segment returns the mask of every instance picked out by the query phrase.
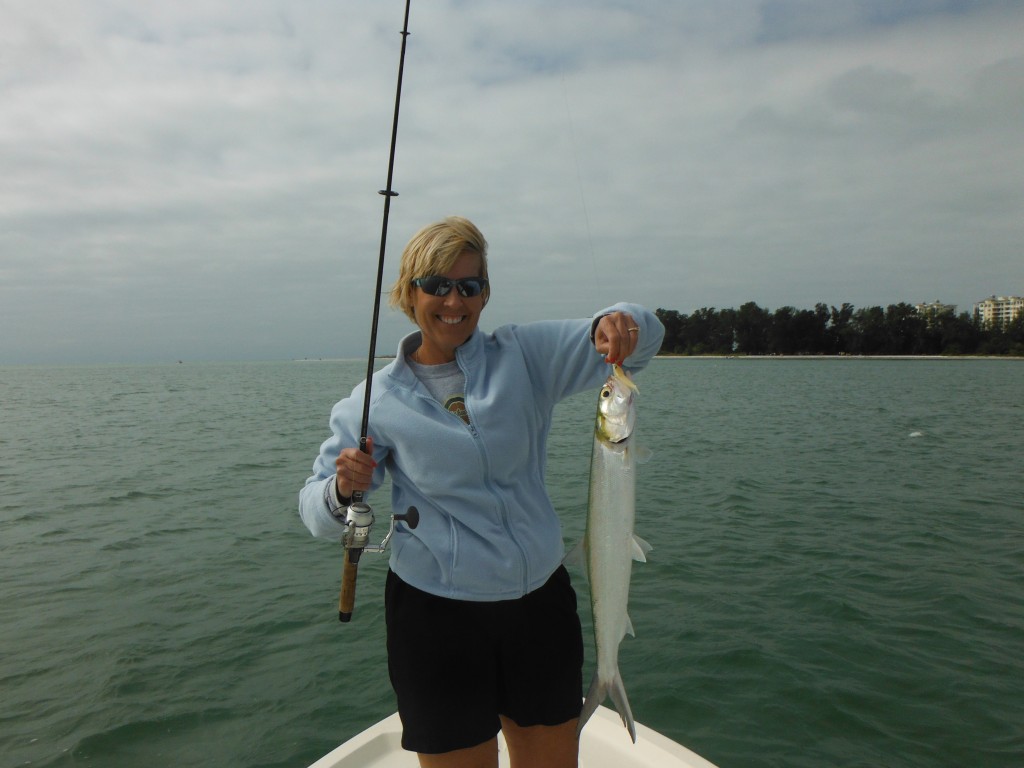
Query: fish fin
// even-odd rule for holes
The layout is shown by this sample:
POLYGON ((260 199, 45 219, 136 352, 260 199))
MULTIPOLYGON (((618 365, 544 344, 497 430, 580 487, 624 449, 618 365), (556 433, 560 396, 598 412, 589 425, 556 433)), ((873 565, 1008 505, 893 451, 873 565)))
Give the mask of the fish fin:
POLYGON ((632 560, 647 563, 646 555, 654 548, 650 544, 638 536, 633 534, 631 538, 632 556, 632 560))
POLYGON ((617 669, 615 676, 611 683, 608 691, 622 720, 623 724, 627 729, 634 744, 637 740, 634 720, 621 676, 617 669))
MULTIPOLYGON (((625 620, 625 625, 622 637, 624 638, 627 634, 632 637, 636 638, 635 631, 630 618, 627 613, 625 620)), ((620 640, 621 643, 621 637, 620 640)))
POLYGON ((585 551, 584 540, 581 540, 574 545, 563 558, 562 563, 568 565, 583 567, 585 564, 585 551))
POLYGON ((637 742, 635 724, 622 679, 617 669, 614 677, 609 685, 602 684, 595 670, 591 685, 585 698, 577 729, 578 738, 583 728, 601 703, 610 695, 624 725, 627 729, 633 742, 637 742))
POLYGON ((600 682, 597 672, 595 671, 590 687, 586 695, 580 716, 577 731, 578 738, 583 728, 597 708, 608 695, 608 691, 600 682))
POLYGON ((636 446, 634 449, 635 459, 636 463, 641 464, 647 463, 653 457, 653 452, 651 449, 644 446, 636 446))

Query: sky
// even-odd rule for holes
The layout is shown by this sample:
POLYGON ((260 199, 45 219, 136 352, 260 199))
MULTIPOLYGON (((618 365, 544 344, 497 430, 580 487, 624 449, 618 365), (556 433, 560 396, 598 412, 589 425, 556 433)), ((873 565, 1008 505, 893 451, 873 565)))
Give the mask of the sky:
MULTIPOLYGON (((584 317, 619 300, 688 313, 755 302, 768 309, 849 303, 859 307, 940 300, 967 311, 986 296, 1024 294, 1024 5, 1012 0, 412 0, 384 272, 385 290, 393 283, 403 244, 422 226, 454 213, 472 219, 489 239, 492 298, 481 319, 483 329, 547 318, 584 317)), ((397 74, 405 3, 395 0, 0 0, 0 364, 365 358, 369 347, 397 74)), ((389 355, 413 325, 383 298, 376 352, 389 355)))

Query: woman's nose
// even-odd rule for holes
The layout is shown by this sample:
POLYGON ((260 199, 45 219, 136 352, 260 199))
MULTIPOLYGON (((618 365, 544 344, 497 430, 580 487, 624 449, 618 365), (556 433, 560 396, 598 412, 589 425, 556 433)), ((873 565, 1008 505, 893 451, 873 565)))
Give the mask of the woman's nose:
POLYGON ((451 290, 443 297, 445 306, 457 306, 461 304, 463 298, 456 287, 453 286, 451 290))

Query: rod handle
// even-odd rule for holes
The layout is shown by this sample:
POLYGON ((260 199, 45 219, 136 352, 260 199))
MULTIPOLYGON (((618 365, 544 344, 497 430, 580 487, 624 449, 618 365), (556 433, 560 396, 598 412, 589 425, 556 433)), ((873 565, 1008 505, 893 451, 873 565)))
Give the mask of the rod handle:
POLYGON ((348 549, 345 556, 339 602, 339 621, 343 623, 350 623, 354 609, 359 554, 362 550, 348 549))

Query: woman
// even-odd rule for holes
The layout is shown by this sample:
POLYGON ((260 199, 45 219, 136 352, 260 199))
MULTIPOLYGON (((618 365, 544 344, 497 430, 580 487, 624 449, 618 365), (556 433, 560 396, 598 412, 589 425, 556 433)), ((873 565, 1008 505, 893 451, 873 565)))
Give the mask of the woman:
POLYGON ((373 375, 367 454, 358 449, 365 382, 331 410, 332 436, 324 444, 300 496, 300 516, 314 535, 338 539, 351 495, 379 487, 387 470, 392 476, 394 510, 417 506, 421 520, 414 531, 399 523, 392 545, 385 597, 389 670, 403 724, 403 747, 418 753, 422 767, 497 766, 497 730, 503 730, 513 766, 576 766, 578 747, 575 731, 581 708, 583 647, 575 594, 561 562, 564 553, 559 522, 544 486, 545 444, 555 403, 571 394, 600 386, 614 361, 633 371, 643 368, 660 347, 664 329, 653 313, 635 305, 618 304, 588 319, 509 325, 487 334, 477 327, 489 295, 486 240, 467 219, 452 217, 422 229, 406 246, 390 299, 420 328, 402 340, 395 361, 373 375))

